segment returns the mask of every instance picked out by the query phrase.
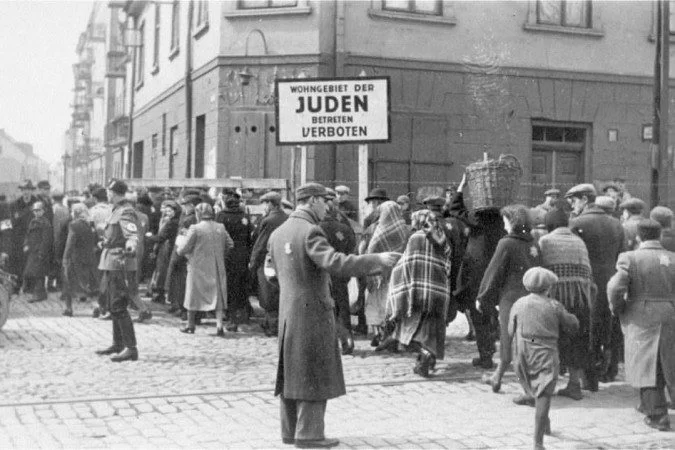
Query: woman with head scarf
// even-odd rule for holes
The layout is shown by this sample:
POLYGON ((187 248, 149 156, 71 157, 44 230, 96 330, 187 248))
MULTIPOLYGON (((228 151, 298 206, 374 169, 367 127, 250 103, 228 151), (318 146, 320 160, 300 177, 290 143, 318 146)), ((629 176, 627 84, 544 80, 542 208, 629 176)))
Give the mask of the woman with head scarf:
POLYGON ((151 278, 150 287, 152 294, 152 301, 158 303, 165 303, 165 283, 172 251, 179 228, 179 220, 181 209, 180 205, 174 200, 165 200, 162 204, 161 208, 162 216, 160 220, 158 233, 147 238, 150 245, 154 245, 152 252, 155 256, 155 268, 151 278))
MULTIPOLYGON (((540 264, 540 252, 531 234, 531 225, 528 207, 521 205, 510 205, 501 209, 504 227, 507 235, 500 240, 480 284, 479 291, 476 301, 476 309, 484 313, 499 305, 500 359, 498 366, 492 376, 483 375, 483 382, 492 386, 493 392, 499 392, 501 385, 501 380, 512 359, 511 350, 511 340, 508 333, 508 323, 510 310, 516 300, 527 294, 522 281, 524 273, 530 268, 540 264)), ((518 404, 533 404, 533 399, 528 396, 522 396, 513 400, 518 404)))
POLYGON ((392 335, 397 341, 419 352, 414 372, 427 378, 430 369, 435 366, 436 359, 444 359, 446 317, 450 295, 451 246, 439 221, 435 214, 426 209, 412 213, 411 222, 413 231, 402 257, 395 266, 392 272, 387 302, 387 317, 396 324, 392 335))
POLYGON ((98 264, 96 253, 98 238, 93 222, 90 221, 88 207, 83 203, 77 203, 72 206, 71 214, 72 218, 68 226, 68 232, 62 262, 64 277, 63 297, 65 304, 64 316, 73 316, 72 299, 75 295, 85 300, 87 296, 96 296, 98 280, 97 268, 98 264))
POLYGON ((223 321, 224 309, 228 308, 227 281, 225 266, 225 258, 233 247, 233 241, 223 224, 214 221, 215 214, 211 205, 207 203, 200 203, 195 210, 198 223, 190 227, 186 237, 176 240, 176 250, 178 255, 187 257, 188 263, 184 306, 187 311, 188 324, 179 331, 194 335, 197 311, 210 311, 215 309, 217 328, 216 336, 224 337, 223 321))
POLYGON ((540 239, 539 244, 542 256, 542 266, 556 274, 559 280, 553 285, 550 296, 561 302, 565 308, 577 318, 580 325, 579 332, 572 336, 563 333, 560 339, 560 355, 562 366, 569 368, 569 381, 567 387, 559 391, 558 394, 580 401, 582 397, 580 378, 589 365, 590 331, 590 308, 595 288, 587 248, 582 239, 572 232, 568 225, 569 221, 564 200, 559 200, 545 216, 545 224, 549 232, 540 239))
POLYGON ((550 434, 550 421, 548 415, 552 397, 559 373, 558 341, 560 329, 570 334, 576 332, 579 324, 576 317, 565 310, 564 306, 550 296, 550 290, 559 280, 554 273, 541 267, 533 267, 524 274, 522 281, 525 288, 530 294, 517 300, 510 312, 508 327, 508 334, 514 340, 515 370, 520 383, 527 395, 535 399, 535 423, 534 450, 543 449, 543 434, 550 434))
MULTIPOLYGON (((396 202, 386 201, 379 206, 379 219, 364 254, 370 254, 388 252, 403 253, 409 236, 409 227, 405 224, 400 206, 396 202)), ((374 338, 370 345, 377 347, 385 336, 384 332, 386 313, 385 309, 389 287, 390 272, 386 271, 379 275, 367 276, 367 293, 365 301, 365 311, 367 322, 373 329, 374 338)))

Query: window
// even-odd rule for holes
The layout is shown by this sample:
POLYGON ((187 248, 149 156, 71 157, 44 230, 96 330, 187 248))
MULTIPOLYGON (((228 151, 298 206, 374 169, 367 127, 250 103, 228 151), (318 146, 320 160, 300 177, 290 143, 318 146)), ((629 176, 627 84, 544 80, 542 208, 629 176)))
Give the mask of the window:
POLYGON ((166 118, 167 116, 165 112, 163 115, 162 113, 162 143, 161 154, 162 156, 166 156, 166 148, 167 150, 166 143, 166 127, 167 123, 166 118))
POLYGON ((152 150, 151 157, 154 161, 157 155, 158 145, 158 134, 153 134, 151 140, 152 150))
POLYGON ((175 1, 172 6, 172 22, 171 37, 170 58, 174 57, 178 53, 179 47, 180 20, 180 6, 179 2, 175 1))
POLYGON ((590 17, 591 4, 590 0, 537 0, 537 23, 570 27, 591 28, 590 17))
POLYGON ((441 0, 382 0, 383 4, 382 9, 384 10, 399 11, 419 14, 442 15, 442 5, 441 0))
POLYGON ((144 65, 145 57, 144 53, 145 45, 145 35, 144 31, 145 23, 142 23, 139 28, 139 34, 140 46, 136 50, 136 55, 137 59, 136 66, 137 71, 136 76, 136 88, 140 88, 143 84, 144 78, 144 65))
POLYGON ((206 0, 200 0, 197 4, 196 24, 196 28, 199 29, 205 26, 208 26, 208 4, 206 0))
POLYGON ((159 61, 160 39, 160 23, 161 25, 160 16, 160 4, 155 4, 154 30, 153 63, 153 75, 159 71, 159 61))
POLYGON ((283 7, 293 7, 297 6, 297 0, 238 0, 238 9, 272 8, 283 7))
POLYGON ((174 177, 174 166, 175 156, 178 152, 176 142, 178 126, 174 126, 170 128, 169 143, 169 172, 168 176, 170 179, 174 177))

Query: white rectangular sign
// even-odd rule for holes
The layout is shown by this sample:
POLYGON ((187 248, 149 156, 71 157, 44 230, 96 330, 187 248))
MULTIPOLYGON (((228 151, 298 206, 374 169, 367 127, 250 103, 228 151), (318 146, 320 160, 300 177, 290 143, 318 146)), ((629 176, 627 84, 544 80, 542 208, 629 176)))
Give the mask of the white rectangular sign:
POLYGON ((390 142, 389 101, 389 77, 359 77, 357 78, 322 79, 294 79, 276 80, 275 87, 277 134, 277 145, 293 145, 346 143, 390 142))

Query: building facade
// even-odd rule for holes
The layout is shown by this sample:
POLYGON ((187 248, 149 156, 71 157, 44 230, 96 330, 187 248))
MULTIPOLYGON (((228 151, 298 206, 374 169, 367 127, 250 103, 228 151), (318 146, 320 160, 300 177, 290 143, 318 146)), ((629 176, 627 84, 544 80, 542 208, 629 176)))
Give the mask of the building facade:
POLYGON ((36 185, 39 180, 49 180, 50 176, 50 169, 48 164, 37 156, 34 152, 31 144, 17 141, 8 134, 4 129, 0 129, 0 194, 4 194, 10 199, 17 197, 20 193, 17 187, 29 179, 36 185))
POLYGON ((599 187, 610 180, 622 179, 632 194, 648 200, 650 175, 649 126, 652 121, 655 14, 653 2, 618 2, 542 0, 484 2, 364 0, 360 1, 246 0, 223 2, 193 0, 178 2, 127 1, 120 6, 139 41, 127 66, 126 80, 130 101, 130 145, 126 150, 126 176, 145 179, 280 178, 296 181, 306 179, 358 188, 358 153, 356 145, 309 145, 306 163, 298 163, 299 152, 276 145, 274 109, 274 80, 302 77, 388 76, 391 81, 391 143, 368 145, 369 187, 384 186, 392 198, 403 193, 419 198, 459 181, 468 164, 507 153, 519 159, 523 172, 518 199, 537 204, 543 191, 552 186, 564 189, 579 182, 594 182, 599 187))

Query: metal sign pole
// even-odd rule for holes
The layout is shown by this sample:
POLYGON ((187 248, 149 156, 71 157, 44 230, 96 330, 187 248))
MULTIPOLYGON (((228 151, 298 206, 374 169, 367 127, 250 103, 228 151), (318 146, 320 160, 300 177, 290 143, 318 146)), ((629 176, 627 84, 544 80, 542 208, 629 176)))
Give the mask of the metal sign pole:
POLYGON ((368 144, 362 144, 358 146, 358 191, 359 213, 359 219, 361 223, 366 216, 366 204, 365 199, 368 194, 368 172, 369 166, 368 162, 369 152, 368 144))

